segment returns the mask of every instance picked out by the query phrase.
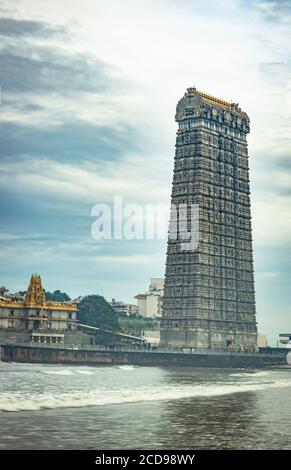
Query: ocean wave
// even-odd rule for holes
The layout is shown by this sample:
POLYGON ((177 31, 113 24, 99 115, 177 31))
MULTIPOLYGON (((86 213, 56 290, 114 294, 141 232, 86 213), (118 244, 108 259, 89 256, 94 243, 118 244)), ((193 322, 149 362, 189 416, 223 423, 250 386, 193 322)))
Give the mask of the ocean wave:
POLYGON ((128 370, 133 370, 138 366, 128 365, 122 365, 117 367, 119 368, 117 369, 128 370))
POLYGON ((87 370, 78 369, 74 370, 74 373, 84 375, 94 375, 94 372, 90 370, 87 370))
POLYGON ((70 369, 62 369, 58 370, 54 369, 49 369, 45 370, 40 370, 40 372, 49 375, 58 375, 65 376, 74 375, 74 372, 70 369))
POLYGON ((82 369, 78 368, 74 369, 65 369, 61 368, 63 369, 44 369, 46 370, 40 369, 40 372, 48 375, 52 375, 69 376, 77 374, 78 375, 93 375, 94 373, 93 371, 86 369, 82 369))
POLYGON ((263 371, 258 371, 260 372, 248 372, 234 373, 230 374, 231 376, 242 377, 261 377, 271 375, 267 372, 263 371))
POLYGON ((198 385, 193 387, 175 388, 150 388, 146 390, 130 390, 98 392, 90 392, 86 394, 68 394, 55 397, 49 395, 24 398, 13 398, 9 397, 0 399, 0 411, 4 412, 33 411, 62 408, 77 408, 93 406, 101 406, 119 404, 133 403, 155 401, 166 401, 200 397, 213 397, 238 393, 258 391, 275 388, 291 387, 291 379, 281 380, 282 381, 263 383, 231 384, 207 385, 198 385))

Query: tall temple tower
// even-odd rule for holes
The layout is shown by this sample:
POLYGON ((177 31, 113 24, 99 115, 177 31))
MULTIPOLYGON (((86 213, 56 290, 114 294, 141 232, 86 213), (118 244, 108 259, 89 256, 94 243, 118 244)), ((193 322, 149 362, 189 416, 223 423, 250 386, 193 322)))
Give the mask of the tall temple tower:
POLYGON ((253 267, 248 156, 246 135, 249 131, 249 117, 238 106, 198 91, 194 87, 189 89, 178 103, 176 111, 176 120, 178 124, 171 203, 174 208, 182 204, 186 206, 188 228, 192 222, 190 209, 194 204, 199 206, 198 219, 199 224, 198 245, 193 249, 190 244, 186 250, 179 230, 176 238, 169 236, 167 252, 163 309, 163 315, 161 323, 161 347, 224 349, 228 347, 246 349, 256 345, 257 335, 253 267))
POLYGON ((44 291, 42 287, 41 279, 40 275, 34 273, 31 277, 30 284, 29 284, 27 292, 25 296, 25 305, 31 307, 39 306, 40 307, 44 306, 45 300, 45 295, 44 291))

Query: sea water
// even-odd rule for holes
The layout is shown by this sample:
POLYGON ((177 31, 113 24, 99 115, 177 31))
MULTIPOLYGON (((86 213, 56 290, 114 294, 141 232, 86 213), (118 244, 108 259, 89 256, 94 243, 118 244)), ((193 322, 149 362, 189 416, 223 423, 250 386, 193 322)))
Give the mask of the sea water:
POLYGON ((102 367, 32 364, 0 363, 0 449, 187 449, 291 449, 291 369, 279 370, 257 370, 173 367, 106 366, 102 367))

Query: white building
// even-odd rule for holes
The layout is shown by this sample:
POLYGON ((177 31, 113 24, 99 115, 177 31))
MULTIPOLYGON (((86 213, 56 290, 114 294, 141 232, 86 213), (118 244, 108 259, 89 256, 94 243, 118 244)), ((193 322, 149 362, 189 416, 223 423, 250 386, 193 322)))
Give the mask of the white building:
POLYGON ((139 313, 138 312, 138 307, 136 306, 138 305, 125 303, 121 301, 117 301, 114 298, 110 303, 110 304, 117 314, 125 316, 128 316, 139 313))
POLYGON ((139 315, 150 318, 158 317, 162 315, 162 303, 164 288, 164 278, 151 278, 150 286, 148 291, 143 294, 139 294, 134 297, 137 301, 138 311, 139 315))
POLYGON ((268 345, 267 337, 266 335, 258 334, 257 339, 257 346, 260 347, 267 347, 268 345))
POLYGON ((291 349, 291 333, 284 333, 279 335, 281 339, 280 338, 280 343, 286 347, 287 349, 291 349))

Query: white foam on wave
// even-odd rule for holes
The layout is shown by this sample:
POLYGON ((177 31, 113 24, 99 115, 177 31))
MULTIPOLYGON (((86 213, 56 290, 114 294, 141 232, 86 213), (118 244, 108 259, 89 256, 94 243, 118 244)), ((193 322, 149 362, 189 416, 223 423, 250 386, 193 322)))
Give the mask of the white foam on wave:
POLYGON ((76 408, 94 406, 99 406, 119 404, 169 400, 175 400, 198 397, 212 397, 238 393, 258 391, 275 388, 291 387, 291 379, 274 382, 238 384, 230 383, 215 385, 198 385, 193 387, 173 388, 150 388, 146 390, 124 390, 118 391, 114 390, 103 392, 98 392, 94 391, 85 394, 75 393, 63 395, 56 397, 47 395, 31 397, 26 399, 8 397, 0 399, 0 411, 9 412, 26 411, 63 408, 76 408))
POLYGON ((269 373, 264 371, 260 371, 258 372, 245 372, 229 374, 232 376, 241 377, 259 377, 268 376, 269 374, 269 373))
POLYGON ((135 366, 131 365, 122 365, 117 367, 119 368, 117 369, 128 370, 134 370, 135 368, 135 366))
POLYGON ((89 370, 76 369, 75 371, 74 369, 74 373, 80 374, 83 375, 93 375, 94 373, 93 371, 89 370))
POLYGON ((45 370, 41 370, 42 373, 49 375, 59 375, 63 376, 74 375, 74 372, 72 370, 68 369, 59 369, 61 370, 53 369, 47 369, 45 370))

